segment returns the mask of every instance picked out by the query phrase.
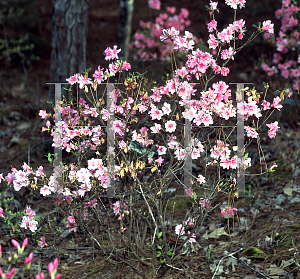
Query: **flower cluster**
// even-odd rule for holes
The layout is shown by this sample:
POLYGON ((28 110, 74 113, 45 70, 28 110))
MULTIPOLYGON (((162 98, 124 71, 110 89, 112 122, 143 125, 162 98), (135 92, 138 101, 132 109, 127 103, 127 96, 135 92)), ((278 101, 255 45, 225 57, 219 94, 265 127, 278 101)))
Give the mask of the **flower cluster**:
MULTIPOLYGON (((139 31, 134 34, 134 41, 129 46, 137 49, 136 54, 132 57, 135 59, 139 58, 143 61, 147 61, 155 59, 158 57, 157 54, 156 49, 159 49, 160 56, 159 57, 163 62, 168 59, 173 50, 171 42, 169 39, 167 44, 163 43, 159 40, 164 29, 173 28, 179 31, 183 31, 185 27, 190 25, 190 20, 188 20, 189 13, 187 9, 182 8, 179 15, 175 15, 176 9, 175 7, 166 7, 167 13, 162 13, 155 19, 155 23, 149 22, 146 23, 140 20, 140 27, 146 31, 143 32, 139 31)), ((185 30, 185 34, 184 38, 176 37, 176 46, 177 50, 182 50, 191 49, 194 44, 199 42, 202 40, 196 38, 189 32, 185 30)), ((160 1, 149 1, 150 7, 159 10, 160 8, 160 1)), ((163 40, 167 40, 168 36, 163 38, 163 40)))
MULTIPOLYGON (((180 224, 175 227, 175 232, 177 235, 182 236, 185 234, 185 229, 183 225, 181 224, 180 224)), ((196 242, 195 237, 197 236, 193 233, 189 239, 190 244, 191 243, 196 242)), ((190 225, 190 226, 194 224, 194 220, 190 220, 190 217, 188 220, 183 223, 186 224, 190 225)), ((190 234, 190 231, 188 231, 188 234, 190 234)))
POLYGON ((220 215, 224 217, 227 213, 229 216, 234 216, 235 212, 237 212, 237 208, 232 208, 228 206, 226 206, 225 209, 221 210, 221 211, 220 215))
POLYGON ((152 9, 159 10, 161 9, 161 4, 160 0, 149 0, 148 3, 148 4, 152 9))
POLYGON ((129 215, 129 211, 128 202, 123 202, 123 201, 121 198, 120 200, 116 202, 112 205, 110 205, 110 208, 114 210, 115 216, 119 215, 118 220, 122 220, 124 218, 124 214, 129 215))
MULTIPOLYGON (((26 237, 23 242, 22 247, 21 247, 19 243, 14 239, 11 240, 12 244, 18 249, 18 253, 14 253, 14 260, 18 260, 19 256, 23 254, 25 248, 28 243, 28 238, 26 237)), ((54 263, 50 262, 48 266, 49 273, 51 277, 51 279, 57 279, 61 278, 61 274, 57 274, 58 260, 58 258, 55 258, 54 263)), ((12 268, 11 271, 6 273, 0 268, 0 275, 2 279, 11 279, 18 273, 19 277, 20 276, 25 274, 21 274, 24 270, 23 268, 22 272, 20 269, 12 268)), ((26 269, 30 269, 33 258, 33 252, 32 252, 25 258, 24 262, 26 266, 26 269)), ((35 279, 45 279, 44 273, 42 272, 41 271, 40 275, 36 275, 35 279)), ((2 247, 0 244, 0 260, 2 257, 2 247)), ((8 260, 9 263, 11 260, 11 256, 8 260)), ((6 263, 6 260, 2 262, 6 263)))
POLYGON ((67 221, 66 227, 68 227, 70 232, 74 231, 75 233, 77 229, 77 226, 75 220, 73 216, 68 216, 67 221))
POLYGON ((35 232, 37 230, 37 226, 38 222, 37 221, 33 219, 35 215, 35 213, 31 208, 27 206, 26 212, 26 216, 23 217, 22 223, 20 227, 23 228, 27 229, 27 227, 33 232, 35 232))
POLYGON ((225 3, 231 7, 231 8, 236 9, 237 9, 238 4, 240 9, 241 9, 245 7, 246 0, 225 0, 225 3))
MULTIPOLYGON (((61 278, 61 274, 56 274, 57 272, 58 262, 58 258, 55 258, 54 262, 52 263, 51 261, 48 265, 48 270, 51 277, 51 279, 57 279, 61 278)), ((40 275, 36 275, 36 278, 34 279, 45 279, 45 276, 43 272, 41 272, 40 275)))
MULTIPOLYGON (((280 71, 281 75, 284 79, 290 79, 294 90, 299 90, 300 78, 300 54, 294 51, 298 48, 300 34, 298 28, 299 23, 297 18, 297 14, 300 10, 300 7, 296 5, 294 1, 286 0, 282 0, 282 7, 275 12, 277 19, 281 19, 281 25, 278 38, 276 38, 268 33, 264 34, 264 38, 277 46, 277 52, 273 52, 273 59, 272 61, 274 65, 270 67, 265 62, 261 63, 262 69, 267 72, 268 76, 272 76, 280 71)), ((264 27, 263 24, 262 31, 264 27)), ((265 28, 267 28, 266 24, 265 28)))
POLYGON ((203 208, 208 208, 209 206, 209 200, 208 199, 200 198, 199 203, 199 205, 200 203, 203 208))
POLYGON ((269 127, 268 135, 270 138, 274 138, 276 134, 276 132, 280 127, 278 126, 278 122, 276 121, 273 123, 267 124, 265 125, 269 127))
POLYGON ((47 244, 45 240, 45 236, 42 236, 40 239, 39 243, 38 244, 39 247, 42 248, 46 246, 47 246, 47 244))

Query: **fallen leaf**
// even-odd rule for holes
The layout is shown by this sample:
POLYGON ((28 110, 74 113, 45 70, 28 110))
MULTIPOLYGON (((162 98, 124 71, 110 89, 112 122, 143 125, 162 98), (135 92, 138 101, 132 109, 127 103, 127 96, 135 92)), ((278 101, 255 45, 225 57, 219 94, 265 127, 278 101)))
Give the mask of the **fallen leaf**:
POLYGON ((229 266, 231 263, 232 267, 232 271, 235 272, 236 268, 235 270, 235 266, 237 265, 237 260, 234 258, 230 257, 227 262, 226 264, 225 262, 226 266, 229 266))
POLYGON ((232 236, 232 237, 237 235, 238 234, 237 232, 235 233, 230 234, 230 235, 227 233, 226 232, 224 227, 217 229, 213 231, 213 232, 209 234, 206 232, 203 236, 204 239, 213 238, 218 238, 223 235, 230 236, 232 236))

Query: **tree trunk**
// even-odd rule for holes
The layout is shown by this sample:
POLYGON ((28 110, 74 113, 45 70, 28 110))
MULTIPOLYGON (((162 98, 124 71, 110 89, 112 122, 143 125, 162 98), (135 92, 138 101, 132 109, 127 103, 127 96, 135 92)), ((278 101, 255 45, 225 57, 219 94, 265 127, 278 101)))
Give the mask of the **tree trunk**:
POLYGON ((120 14, 118 30, 118 48, 121 48, 121 52, 119 54, 120 59, 124 60, 128 59, 128 55, 129 51, 128 46, 130 41, 132 28, 132 19, 134 7, 134 0, 120 0, 120 14))
MULTIPOLYGON (((88 22, 89 0, 53 0, 52 37, 52 45, 50 75, 50 82, 66 82, 66 78, 68 78, 76 73, 83 72, 86 68, 86 54, 87 42, 88 22)), ((55 96, 54 85, 50 85, 49 100, 55 101, 55 96)), ((84 92, 80 92, 81 96, 84 92)))

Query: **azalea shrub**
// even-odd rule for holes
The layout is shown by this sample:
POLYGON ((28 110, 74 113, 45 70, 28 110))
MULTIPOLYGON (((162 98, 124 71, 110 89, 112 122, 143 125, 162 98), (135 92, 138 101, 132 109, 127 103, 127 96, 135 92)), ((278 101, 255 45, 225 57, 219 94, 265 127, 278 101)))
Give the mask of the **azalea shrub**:
MULTIPOLYGON (((158 58, 163 61, 168 60, 170 63, 171 55, 173 48, 172 41, 169 39, 168 43, 160 41, 160 37, 163 29, 167 29, 173 27, 180 31, 184 31, 192 22, 188 19, 189 14, 189 10, 182 8, 177 16, 176 13, 176 8, 167 6, 166 13, 160 14, 155 20, 155 22, 146 22, 140 21, 139 23, 141 30, 137 31, 134 35, 134 41, 129 45, 134 51, 133 57, 135 60, 140 59, 143 61, 150 61, 158 58)), ((193 44, 196 44, 202 41, 201 39, 197 39, 194 35, 187 31, 185 31, 185 39, 192 39, 188 41, 190 45, 187 49, 192 49, 193 44)), ((183 59, 186 55, 187 50, 186 52, 185 48, 180 50, 176 58, 182 57, 183 59)), ((154 5, 149 5, 153 8, 160 11, 160 6, 154 5)))
POLYGON ((299 4, 293 0, 282 0, 282 5, 280 9, 276 10, 275 15, 277 19, 281 19, 281 24, 278 36, 274 34, 265 33, 264 38, 270 45, 274 47, 276 51, 272 55, 273 57, 268 56, 262 60, 260 67, 266 72, 268 76, 273 77, 273 82, 277 81, 285 85, 286 90, 281 90, 282 99, 284 96, 291 97, 299 94, 300 74, 300 65, 299 42, 299 29, 298 31, 300 9, 299 4))
MULTIPOLYGON (((129 62, 117 60, 120 49, 116 47, 105 49, 105 60, 113 60, 107 69, 98 67, 91 78, 87 69, 84 73, 77 73, 67 79, 69 84, 86 93, 86 99, 68 102, 64 98, 54 108, 61 113, 61 119, 51 120, 55 117, 43 109, 38 115, 46 122, 42 132, 49 132, 53 138, 53 147, 74 155, 76 159, 73 163, 57 165, 51 175, 45 173, 42 165, 35 171, 24 162, 21 171, 14 168, 10 174, 1 178, 17 191, 27 186, 38 191, 44 198, 55 195, 55 206, 65 218, 65 229, 72 233, 83 232, 103 253, 129 265, 145 278, 145 272, 125 258, 120 256, 121 252, 155 271, 160 265, 171 267, 180 255, 197 251, 197 235, 206 218, 215 208, 214 201, 219 195, 237 194, 237 168, 247 170, 251 165, 251 158, 236 146, 234 137, 227 136, 224 131, 200 132, 212 125, 237 126, 237 121, 245 121, 246 143, 244 149, 254 140, 259 141, 260 133, 267 131, 270 138, 274 138, 279 127, 277 122, 271 122, 270 117, 273 111, 282 109, 280 97, 275 98, 272 103, 265 100, 270 86, 265 83, 265 93, 248 88, 244 88, 245 100, 237 103, 233 98, 235 93, 237 99, 241 92, 233 93, 221 77, 231 73, 226 66, 245 45, 237 48, 235 42, 245 36, 245 20, 235 21, 219 33, 216 22, 217 2, 211 2, 208 8, 212 21, 207 26, 210 33, 207 43, 210 49, 217 50, 217 56, 194 47, 193 37, 188 34, 180 35, 180 31, 173 26, 162 30, 160 37, 161 43, 170 41, 173 46, 170 62, 174 68, 173 77, 166 77, 164 85, 155 86, 140 73, 131 73, 122 81, 120 73, 129 71, 132 67, 129 62), (169 201, 168 188, 177 181, 191 205, 184 219, 174 222, 174 209, 167 211, 169 201), (190 180, 187 184, 183 177, 188 159, 203 165, 202 171, 196 176, 189 172, 190 180), (113 248, 105 247, 93 229, 95 221, 104 226, 113 248), (185 65, 177 69, 175 55, 181 49, 187 52, 185 65), (114 147, 110 147, 105 155, 101 151, 108 143, 108 132, 114 136, 114 147), (108 198, 106 194, 113 180, 115 192, 114 198, 108 198), (191 137, 186 145, 185 129, 187 122, 191 127, 191 137), (113 219, 119 223, 119 229, 113 231, 109 229, 113 219), (107 83, 115 83, 114 91, 109 92, 107 83), (102 201, 105 195, 111 206, 105 206, 102 201), (209 87, 209 82, 216 77, 220 79, 209 87), (196 90, 197 86, 193 79, 200 83, 201 91, 196 90), (112 123, 112 131, 107 131, 108 123, 112 123), (114 169, 109 164, 111 157, 114 161, 114 169), (111 220, 104 224, 104 215, 111 220), (144 119, 138 129, 137 124, 140 119, 144 119), (105 91, 99 89, 103 85, 107 85, 105 91), (105 102, 108 94, 111 102, 105 102)), ((38 224, 34 222, 34 213, 28 207, 21 226, 25 230, 36 230, 38 224)), ((247 42, 264 32, 273 33, 273 24, 268 20, 258 26, 247 42)), ((235 19, 237 9, 245 7, 245 0, 233 1, 225 0, 226 4, 233 8, 235 19)), ((237 215, 237 208, 229 206, 217 214, 221 217, 237 215)), ((274 171, 274 166, 265 165, 265 173, 274 171)), ((47 245, 45 237, 39 243, 40 247, 47 245)), ((6 218, 5 210, 0 213, 6 218)))

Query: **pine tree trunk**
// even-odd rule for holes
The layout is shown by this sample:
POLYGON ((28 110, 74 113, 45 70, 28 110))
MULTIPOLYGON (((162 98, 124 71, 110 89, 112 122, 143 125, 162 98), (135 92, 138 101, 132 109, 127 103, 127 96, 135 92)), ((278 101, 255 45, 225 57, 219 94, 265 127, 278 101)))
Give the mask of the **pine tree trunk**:
MULTIPOLYGON (((86 54, 87 42, 88 22, 89 0, 53 0, 52 37, 52 45, 50 75, 50 82, 66 82, 66 78, 68 78, 76 73, 83 72, 86 68, 86 54)), ((55 96, 54 85, 50 85, 49 100, 55 100, 55 96)), ((80 92, 80 96, 84 96, 83 92, 80 92)))
POLYGON ((118 55, 120 59, 124 60, 128 59, 129 50, 129 46, 128 46, 130 41, 132 28, 132 19, 134 7, 134 0, 120 0, 120 14, 118 32, 118 48, 121 48, 121 52, 118 55))

